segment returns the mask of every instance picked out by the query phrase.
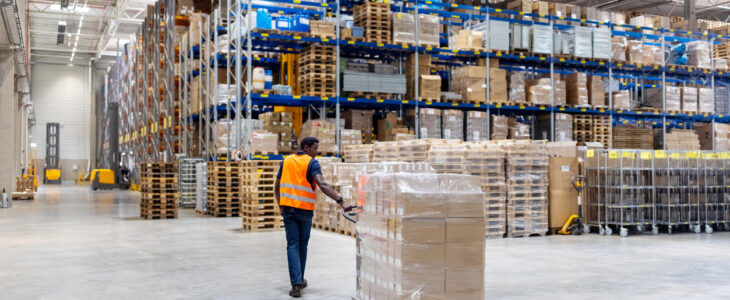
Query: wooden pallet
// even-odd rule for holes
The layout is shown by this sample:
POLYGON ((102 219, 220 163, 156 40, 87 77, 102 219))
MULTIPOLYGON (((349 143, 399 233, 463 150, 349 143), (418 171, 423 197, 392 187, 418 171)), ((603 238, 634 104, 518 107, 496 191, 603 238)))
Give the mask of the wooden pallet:
POLYGON ((11 193, 11 199, 16 200, 34 200, 35 197, 35 193, 33 192, 15 192, 11 193))
POLYGON ((528 237, 535 237, 537 236, 541 237, 545 237, 547 233, 548 232, 508 232, 507 235, 508 238, 528 237))

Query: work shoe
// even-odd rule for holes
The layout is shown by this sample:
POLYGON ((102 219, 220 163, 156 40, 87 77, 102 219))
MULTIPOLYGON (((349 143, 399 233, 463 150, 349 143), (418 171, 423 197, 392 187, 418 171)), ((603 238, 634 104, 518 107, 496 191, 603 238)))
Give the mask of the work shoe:
POLYGON ((291 290, 290 290, 289 294, 291 297, 298 298, 302 296, 301 289, 301 285, 293 285, 291 290))
POLYGON ((303 281, 301 285, 302 290, 303 289, 307 287, 308 285, 306 279, 303 279, 303 281))

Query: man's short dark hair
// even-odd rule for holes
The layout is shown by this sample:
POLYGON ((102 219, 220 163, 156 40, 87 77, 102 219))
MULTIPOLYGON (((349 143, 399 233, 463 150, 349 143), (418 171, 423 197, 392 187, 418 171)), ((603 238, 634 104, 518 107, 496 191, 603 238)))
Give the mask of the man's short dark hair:
POLYGON ((315 143, 319 143, 319 140, 314 137, 306 137, 304 138, 303 138, 300 144, 301 149, 304 149, 304 147, 312 147, 315 143))

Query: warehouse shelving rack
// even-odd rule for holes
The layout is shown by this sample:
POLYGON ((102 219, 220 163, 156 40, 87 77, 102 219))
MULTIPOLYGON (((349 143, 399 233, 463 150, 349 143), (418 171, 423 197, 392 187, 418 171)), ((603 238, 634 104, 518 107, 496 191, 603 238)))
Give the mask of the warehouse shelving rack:
MULTIPOLYGON (((500 60, 500 67, 509 70, 522 69, 529 73, 549 73, 555 83, 553 75, 581 71, 608 78, 610 86, 619 79, 624 81, 619 88, 632 90, 632 96, 636 100, 640 89, 646 87, 664 87, 669 83, 682 84, 709 83, 711 87, 718 81, 728 85, 730 75, 724 71, 701 69, 689 66, 641 65, 619 62, 558 57, 554 54, 539 55, 494 51, 471 51, 434 47, 418 46, 418 17, 415 23, 416 43, 410 45, 373 43, 341 38, 339 18, 346 8, 359 3, 352 1, 335 1, 317 2, 294 0, 274 0, 267 3, 296 4, 300 8, 285 8, 269 5, 253 4, 249 1, 223 1, 212 15, 204 18, 199 25, 203 28, 200 41, 192 41, 192 34, 180 48, 178 73, 169 77, 174 61, 174 31, 174 1, 166 0, 164 11, 159 3, 148 14, 144 29, 139 33, 143 50, 138 60, 145 66, 150 66, 150 72, 133 72, 152 89, 141 88, 138 97, 150 97, 149 114, 142 110, 140 114, 148 116, 148 123, 122 127, 123 135, 139 133, 139 138, 129 140, 140 148, 145 148, 144 136, 148 136, 149 159, 162 160, 154 149, 163 149, 168 157, 174 153, 186 153, 189 157, 216 153, 212 130, 222 115, 237 121, 252 119, 254 111, 264 111, 273 106, 309 107, 308 113, 317 112, 322 119, 328 110, 333 110, 336 120, 342 108, 387 109, 402 112, 406 109, 418 110, 425 107, 486 111, 490 114, 534 115, 548 113, 553 116, 552 137, 554 133, 554 113, 607 115, 613 123, 628 119, 654 120, 665 132, 672 122, 687 124, 691 122, 730 122, 730 116, 711 114, 683 114, 665 111, 656 112, 587 108, 557 107, 553 105, 542 106, 429 102, 412 99, 365 99, 340 96, 340 76, 336 77, 337 97, 289 96, 247 92, 252 86, 252 71, 254 64, 277 63, 269 59, 253 57, 252 52, 276 48, 280 52, 295 52, 305 44, 324 44, 336 46, 338 59, 342 53, 404 56, 416 52, 454 61, 473 61, 479 58, 495 58, 500 60), (322 38, 288 33, 256 32, 240 28, 244 18, 248 19, 252 10, 262 8, 289 13, 300 13, 335 17, 336 38, 322 38), (227 84, 233 84, 233 91, 229 91, 235 100, 217 106, 217 69, 226 67, 228 74, 227 84), (195 76, 202 76, 200 87, 201 100, 196 113, 192 113, 190 80, 195 76), (218 36, 227 32, 229 28, 240 35, 223 54, 219 53, 218 36), (179 111, 175 111, 174 97, 175 75, 180 80, 179 111), (192 60, 200 57, 202 70, 196 71, 192 60), (165 48, 149 47, 160 44, 160 32, 164 33, 165 48), (152 62, 164 59, 164 69, 152 62), (171 124, 174 116, 178 125, 171 124), (242 81, 244 71, 247 79, 242 81)), ((512 11, 489 7, 480 7, 418 0, 391 2, 391 11, 434 14, 444 18, 442 24, 463 25, 467 22, 498 20, 513 23, 548 25, 553 29, 567 29, 574 25, 555 24, 557 20, 589 26, 608 27, 613 34, 654 42, 665 50, 671 43, 703 40, 712 43, 728 40, 721 35, 660 28, 654 28, 512 11), (447 9, 464 9, 471 13, 455 12, 447 9), (648 34, 643 31, 654 31, 660 34, 648 34), (508 19, 495 14, 509 15, 508 19), (538 17, 549 22, 538 22, 538 17)), ((237 149, 251 149, 243 146, 251 132, 236 131, 233 138, 237 149)), ((608 108, 613 106, 612 93, 608 93, 608 108)), ((233 154, 229 151, 224 157, 231 160, 233 154)), ((487 104, 491 101, 487 84, 487 104)), ((211 159, 221 159, 216 155, 206 155, 211 159)), ((486 83, 490 75, 487 66, 486 83)), ((256 158, 248 152, 245 157, 256 158)))

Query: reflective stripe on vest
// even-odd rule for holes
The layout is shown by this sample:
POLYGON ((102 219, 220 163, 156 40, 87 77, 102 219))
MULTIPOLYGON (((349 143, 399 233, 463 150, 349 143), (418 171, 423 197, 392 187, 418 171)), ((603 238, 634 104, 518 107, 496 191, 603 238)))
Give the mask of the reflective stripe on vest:
POLYGON ((308 210, 314 210, 316 199, 316 186, 313 188, 307 180, 307 171, 309 164, 312 159, 309 155, 291 155, 284 160, 280 182, 280 205, 285 206, 308 210))

